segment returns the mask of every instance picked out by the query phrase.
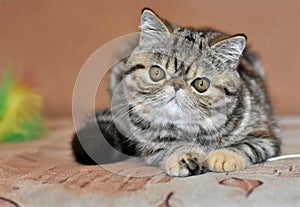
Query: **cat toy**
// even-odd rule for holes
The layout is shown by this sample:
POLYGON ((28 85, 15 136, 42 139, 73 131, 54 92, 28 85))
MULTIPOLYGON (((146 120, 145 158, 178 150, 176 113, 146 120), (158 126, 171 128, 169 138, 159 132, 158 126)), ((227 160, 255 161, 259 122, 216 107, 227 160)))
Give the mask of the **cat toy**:
POLYGON ((26 141, 35 139, 39 137, 46 131, 43 122, 43 118, 41 112, 41 97, 37 94, 30 88, 25 86, 12 76, 11 70, 7 69, 3 79, 0 83, 0 142, 11 142, 26 141))

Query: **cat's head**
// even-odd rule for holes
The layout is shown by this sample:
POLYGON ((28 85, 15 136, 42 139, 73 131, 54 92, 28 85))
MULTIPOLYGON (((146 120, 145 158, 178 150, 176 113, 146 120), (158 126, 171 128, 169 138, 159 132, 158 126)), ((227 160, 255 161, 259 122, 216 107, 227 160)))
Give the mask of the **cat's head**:
POLYGON ((237 35, 231 36, 211 30, 199 30, 182 27, 161 19, 152 11, 148 9, 144 9, 141 18, 141 34, 138 47, 132 53, 128 59, 125 79, 125 87, 129 104, 136 113, 139 113, 142 118, 149 119, 153 125, 162 125, 170 123, 180 126, 196 124, 208 129, 213 128, 217 123, 221 124, 226 121, 228 113, 231 113, 238 100, 240 95, 241 83, 240 77, 237 71, 240 56, 245 48, 246 40, 245 35, 237 35))

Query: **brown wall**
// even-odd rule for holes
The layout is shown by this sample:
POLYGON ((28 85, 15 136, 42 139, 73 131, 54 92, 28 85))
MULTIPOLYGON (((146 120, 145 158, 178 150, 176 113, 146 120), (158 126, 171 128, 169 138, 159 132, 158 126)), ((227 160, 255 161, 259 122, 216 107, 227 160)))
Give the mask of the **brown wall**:
MULTIPOLYGON (((227 1, 165 0, 116 0, 112 1, 80 0, 0 0, 0 64, 2 72, 5 65, 9 63, 14 66, 17 73, 23 73, 43 96, 45 113, 49 116, 69 116, 71 112, 71 100, 75 79, 82 65, 92 52, 107 42, 119 36, 138 31, 140 11, 144 7, 150 7, 163 17, 179 24, 196 27, 203 26, 211 26, 230 33, 245 33, 248 37, 248 41, 261 56, 263 65, 267 72, 271 95, 277 113, 284 114, 300 114, 299 78, 300 72, 300 43, 299 39, 300 27, 300 1, 293 0, 287 1, 265 1, 255 0, 249 1, 231 0, 227 1)), ((106 99, 104 106, 108 103, 106 99)))

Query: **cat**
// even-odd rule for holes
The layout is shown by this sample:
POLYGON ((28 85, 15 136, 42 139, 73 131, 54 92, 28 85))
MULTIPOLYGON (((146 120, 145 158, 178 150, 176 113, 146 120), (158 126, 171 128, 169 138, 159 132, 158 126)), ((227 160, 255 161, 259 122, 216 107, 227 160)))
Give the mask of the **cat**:
POLYGON ((197 29, 179 26, 161 18, 151 10, 147 8, 142 11, 140 28, 141 32, 139 40, 133 48, 129 57, 124 59, 118 64, 113 67, 110 76, 110 91, 112 95, 112 108, 100 111, 94 116, 89 117, 82 127, 76 133, 72 142, 73 151, 77 161, 84 164, 108 163, 121 160, 131 156, 140 157, 146 164, 162 168, 168 175, 182 177, 200 174, 208 171, 217 172, 224 172, 242 170, 252 164, 263 162, 280 153, 281 139, 280 130, 275 120, 267 93, 264 72, 256 55, 246 48, 246 36, 242 34, 230 35, 211 29, 197 29), (99 141, 102 134, 108 142, 99 141))

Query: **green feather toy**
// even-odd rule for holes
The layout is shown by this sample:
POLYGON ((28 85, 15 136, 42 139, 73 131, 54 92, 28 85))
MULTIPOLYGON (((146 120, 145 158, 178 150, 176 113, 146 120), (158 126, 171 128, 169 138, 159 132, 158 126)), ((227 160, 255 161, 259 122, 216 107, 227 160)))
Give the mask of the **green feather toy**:
POLYGON ((21 85, 18 81, 14 79, 10 71, 11 70, 7 70, 2 81, 0 83, 0 142, 10 142, 25 141, 35 139, 41 136, 45 132, 45 128, 43 122, 43 118, 41 112, 41 97, 32 91, 33 90, 25 86, 21 85))

